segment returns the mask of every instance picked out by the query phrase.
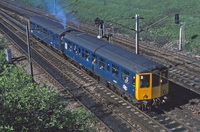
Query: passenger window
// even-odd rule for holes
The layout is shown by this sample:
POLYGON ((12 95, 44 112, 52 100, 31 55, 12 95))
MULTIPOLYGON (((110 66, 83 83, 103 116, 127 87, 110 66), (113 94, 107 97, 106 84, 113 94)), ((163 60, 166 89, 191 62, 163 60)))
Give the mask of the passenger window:
POLYGON ((82 58, 85 59, 84 55, 85 53, 84 49, 82 49, 82 58))
POLYGON ((110 69, 110 65, 111 64, 107 63, 107 70, 109 73, 110 69))
POLYGON ((79 47, 79 53, 77 54, 81 55, 81 49, 79 47))
POLYGON ((124 83, 129 84, 129 72, 127 72, 127 71, 122 69, 121 79, 124 83))
POLYGON ((99 60, 99 69, 104 70, 105 70, 105 60, 101 58, 99 60))
POLYGON ((163 72, 162 73, 162 84, 166 84, 168 79, 168 71, 167 70, 163 72))
POLYGON ((45 36, 45 29, 42 30, 43 36, 45 36))
POLYGON ((72 51, 72 46, 71 42, 68 42, 67 45, 67 49, 70 51, 72 51))
POLYGON ((141 75, 140 78, 140 88, 146 88, 150 87, 150 75, 141 75))
POLYGON ((82 58, 89 62, 90 62, 90 55, 88 51, 83 49, 82 50, 82 58))
POLYGON ((85 49, 86 53, 85 51, 85 57, 86 61, 90 62, 90 55, 88 51, 86 50, 85 49))
POLYGON ((112 64, 112 76, 115 76, 113 77, 118 78, 119 72, 119 67, 116 66, 112 64))
POLYGON ((97 64, 97 56, 93 54, 92 55, 92 64, 96 66, 97 64))
POLYGON ((59 44, 59 36, 57 36, 57 44, 59 44))
POLYGON ((160 85, 160 73, 156 73, 152 75, 152 87, 155 87, 160 85))
MULTIPOLYGON (((64 36, 61 36, 61 45, 64 45, 64 36)), ((52 33, 51 32, 51 34, 52 34, 52 33)))
POLYGON ((48 30, 44 29, 44 36, 47 37, 47 31, 48 30))
POLYGON ((73 53, 77 55, 78 53, 77 49, 77 45, 73 45, 73 53))
POLYGON ((40 30, 39 32, 39 26, 37 24, 37 29, 36 29, 39 34, 40 30))
POLYGON ((132 81, 132 85, 135 86, 135 82, 136 80, 135 76, 133 76, 132 81))

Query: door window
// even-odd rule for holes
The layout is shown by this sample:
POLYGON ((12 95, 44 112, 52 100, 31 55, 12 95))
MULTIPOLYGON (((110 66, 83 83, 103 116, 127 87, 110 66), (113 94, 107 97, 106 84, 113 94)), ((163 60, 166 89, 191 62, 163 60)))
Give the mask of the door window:
POLYGON ((104 70, 105 70, 105 60, 101 58, 99 60, 99 69, 104 70))
POLYGON ((162 77, 162 84, 166 84, 168 79, 168 71, 167 70, 161 73, 162 77))
POLYGON ((127 72, 127 71, 122 69, 121 73, 122 71, 121 78, 121 79, 124 83, 129 84, 129 72, 127 72))
POLYGON ((150 75, 141 75, 140 78, 140 88, 146 88, 150 87, 150 75))
POLYGON ((154 73, 152 76, 152 87, 160 86, 160 73, 154 73))
POLYGON ((112 76, 115 76, 113 77, 118 78, 119 76, 119 67, 117 66, 112 64, 112 76))

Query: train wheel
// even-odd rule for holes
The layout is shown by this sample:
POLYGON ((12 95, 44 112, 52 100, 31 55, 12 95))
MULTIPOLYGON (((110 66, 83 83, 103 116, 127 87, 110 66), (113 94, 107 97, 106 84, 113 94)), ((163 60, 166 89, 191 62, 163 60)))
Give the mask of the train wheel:
POLYGON ((146 103, 142 103, 141 106, 141 110, 143 111, 147 111, 147 107, 146 103))

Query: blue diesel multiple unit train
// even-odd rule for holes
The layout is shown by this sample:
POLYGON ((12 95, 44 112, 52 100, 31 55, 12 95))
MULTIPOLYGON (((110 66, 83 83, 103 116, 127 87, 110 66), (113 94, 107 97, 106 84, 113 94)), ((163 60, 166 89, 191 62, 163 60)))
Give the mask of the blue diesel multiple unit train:
POLYGON ((144 57, 130 52, 123 49, 110 44, 102 40, 96 38, 88 34, 69 27, 65 28, 60 24, 51 20, 44 18, 40 16, 35 16, 30 19, 29 24, 31 32, 38 37, 56 49, 61 53, 72 59, 78 66, 82 66, 88 71, 98 76, 99 80, 104 84, 121 95, 125 97, 129 100, 138 102, 141 106, 154 105, 162 102, 165 98, 168 93, 169 88, 168 77, 168 68, 160 64, 150 60, 144 57))

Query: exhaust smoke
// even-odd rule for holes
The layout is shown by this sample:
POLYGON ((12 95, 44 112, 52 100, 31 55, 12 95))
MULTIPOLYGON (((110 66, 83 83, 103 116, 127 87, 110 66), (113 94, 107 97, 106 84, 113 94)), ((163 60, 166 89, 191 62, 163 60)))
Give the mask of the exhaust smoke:
POLYGON ((79 22, 78 21, 74 15, 74 14, 70 12, 66 9, 63 9, 60 5, 60 4, 57 0, 53 0, 49 1, 50 0, 44 0, 44 2, 47 7, 49 12, 53 14, 58 21, 62 24, 65 29, 66 29, 67 23, 67 22, 71 22, 75 24, 78 28, 79 25, 79 22))

